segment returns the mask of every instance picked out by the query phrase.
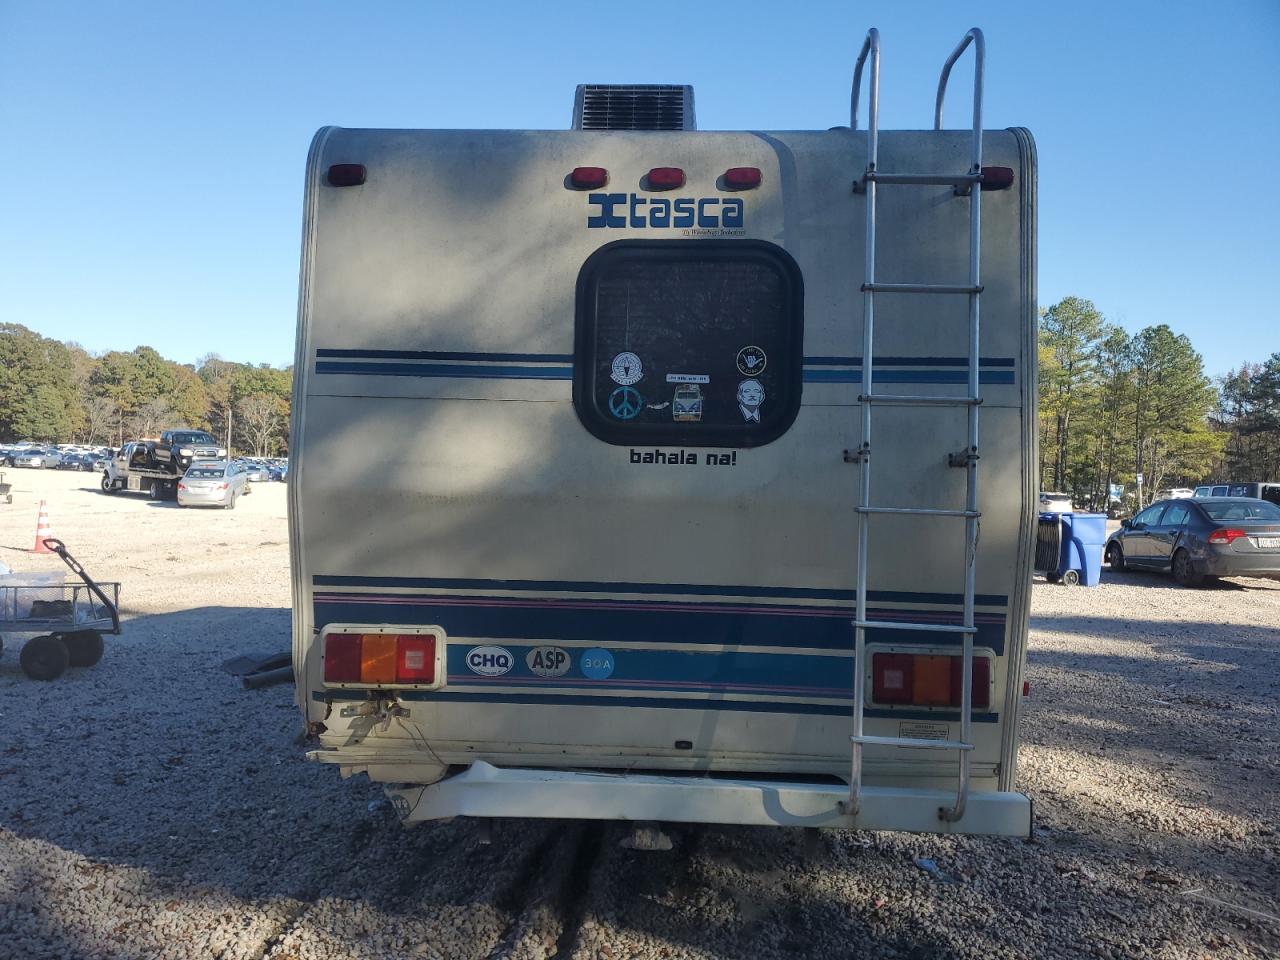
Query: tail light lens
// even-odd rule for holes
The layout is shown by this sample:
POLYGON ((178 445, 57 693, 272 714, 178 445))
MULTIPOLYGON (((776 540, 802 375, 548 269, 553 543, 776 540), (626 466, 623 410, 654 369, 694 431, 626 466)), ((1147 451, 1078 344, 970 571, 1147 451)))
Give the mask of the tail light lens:
POLYGON ((685 174, 681 168, 669 167, 658 167, 650 170, 647 175, 648 187, 652 190, 664 190, 675 189, 683 186, 685 182, 685 174))
POLYGON ((1213 531, 1208 538, 1208 543, 1221 544, 1231 544, 1238 538, 1247 537, 1247 533, 1243 530, 1231 528, 1220 528, 1213 531))
POLYGON ((178 490, 183 491, 187 489, 185 484, 181 482, 179 482, 177 488, 178 490))
MULTIPOLYGON (((963 658, 957 655, 875 653, 872 658, 873 699, 876 704, 955 708, 961 706, 963 658)), ((972 704, 975 709, 987 709, 990 705, 990 659, 984 656, 975 656, 972 661, 972 704)))
POLYGON ((761 169, 753 167, 737 167, 726 170, 723 180, 727 189, 734 190, 752 189, 760 185, 762 178, 761 169))
POLYGON ((606 185, 608 180, 608 173, 606 169, 601 167, 575 167, 570 175, 570 185, 574 188, 579 190, 600 188, 606 185))
POLYGON ((369 633, 335 633, 325 634, 324 647, 324 681, 331 684, 356 684, 379 686, 400 684, 429 685, 436 682, 437 637, 434 633, 411 634, 369 633))

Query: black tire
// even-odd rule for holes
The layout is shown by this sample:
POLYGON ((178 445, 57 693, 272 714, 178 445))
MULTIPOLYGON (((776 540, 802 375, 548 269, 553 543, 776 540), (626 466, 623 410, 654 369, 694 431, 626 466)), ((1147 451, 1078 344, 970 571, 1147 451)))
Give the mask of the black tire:
POLYGON ((228 502, 224 505, 224 509, 229 510, 235 510, 235 505, 236 497, 234 492, 230 492, 229 495, 228 502))
POLYGON ((90 667, 95 665, 101 660, 104 650, 103 636, 99 632, 90 630, 61 635, 61 639, 66 647, 69 655, 69 666, 76 667, 90 667))
POLYGON ((104 493, 114 493, 116 488, 108 473, 104 472, 102 476, 101 488, 104 493))
POLYGON ((1172 562, 1172 571, 1174 578, 1180 585, 1188 587, 1198 587, 1204 582, 1205 576, 1195 571, 1189 553, 1184 549, 1180 549, 1175 552, 1172 562))
POLYGON ((62 640, 54 636, 41 636, 28 641, 22 649, 20 656, 20 665, 25 674, 33 680, 48 681, 55 679, 65 671, 69 663, 69 652, 62 640))
POLYGON ((1047 582, 1051 583, 1055 583, 1059 582, 1060 578, 1059 574, 1055 572, 1050 572, 1045 574, 1047 582))
POLYGON ((1123 572, 1126 568, 1126 564, 1121 546, 1117 543, 1112 543, 1107 549, 1107 554, 1106 559, 1112 572, 1123 572))
POLYGON ((151 500, 158 501, 164 499, 164 485, 159 481, 154 479, 150 482, 149 489, 149 496, 151 500))

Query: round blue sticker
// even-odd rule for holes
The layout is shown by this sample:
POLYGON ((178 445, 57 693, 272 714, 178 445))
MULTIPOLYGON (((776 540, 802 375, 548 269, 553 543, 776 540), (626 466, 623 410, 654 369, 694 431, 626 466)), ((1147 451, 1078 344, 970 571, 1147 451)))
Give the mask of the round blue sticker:
POLYGON ((580 664, 583 675, 589 679, 602 680, 606 679, 612 675, 615 665, 615 660, 612 652, 599 648, 594 648, 586 651, 581 655, 580 664))

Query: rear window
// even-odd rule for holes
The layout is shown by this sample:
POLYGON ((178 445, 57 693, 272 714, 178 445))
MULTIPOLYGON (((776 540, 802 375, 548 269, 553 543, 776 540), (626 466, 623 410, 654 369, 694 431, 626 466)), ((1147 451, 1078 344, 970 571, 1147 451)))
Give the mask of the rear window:
POLYGON ((601 248, 586 261, 578 279, 574 403, 580 419, 592 434, 608 443, 748 447, 770 443, 792 426, 801 402, 803 294, 799 269, 789 255, 776 245, 755 241, 680 240, 676 241, 620 241, 601 248))
POLYGON ((224 471, 219 468, 193 468, 188 470, 186 476, 195 479, 212 479, 224 477, 224 471))
POLYGON ((1257 497, 1256 484, 1234 484, 1228 486, 1226 495, 1232 497, 1257 497))
POLYGON ((1273 503, 1259 500, 1238 500, 1234 501, 1206 503, 1201 505, 1210 518, 1216 521, 1256 519, 1269 520, 1280 520, 1280 507, 1273 503))

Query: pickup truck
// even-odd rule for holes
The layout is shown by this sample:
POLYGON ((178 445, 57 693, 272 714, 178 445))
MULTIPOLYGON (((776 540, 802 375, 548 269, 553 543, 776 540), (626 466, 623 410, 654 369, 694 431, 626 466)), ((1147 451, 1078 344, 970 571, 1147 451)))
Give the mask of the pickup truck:
POLYGON ((226 459, 227 452, 210 433, 199 430, 179 429, 164 431, 154 444, 153 457, 157 466, 168 471, 172 476, 182 476, 194 460, 226 459))

